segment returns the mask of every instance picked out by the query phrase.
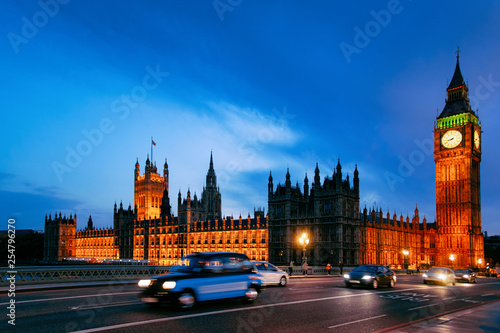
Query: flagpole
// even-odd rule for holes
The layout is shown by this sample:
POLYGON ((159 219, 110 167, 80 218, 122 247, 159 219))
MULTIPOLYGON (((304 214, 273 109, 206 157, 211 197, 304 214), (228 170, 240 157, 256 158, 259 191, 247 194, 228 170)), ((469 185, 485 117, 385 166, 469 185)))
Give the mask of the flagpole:
POLYGON ((151 137, 151 144, 150 142, 151 146, 151 166, 153 163, 153 137, 151 137))

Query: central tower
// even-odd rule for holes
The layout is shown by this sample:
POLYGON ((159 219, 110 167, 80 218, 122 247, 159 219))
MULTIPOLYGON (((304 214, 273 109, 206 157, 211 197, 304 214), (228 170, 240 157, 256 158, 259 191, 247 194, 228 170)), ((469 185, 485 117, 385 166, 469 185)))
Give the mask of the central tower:
POLYGON ((445 107, 436 120, 434 128, 434 155, 436 171, 436 216, 438 225, 439 239, 437 264, 442 266, 467 267, 476 267, 480 258, 484 258, 484 242, 481 227, 480 180, 481 145, 481 127, 478 117, 470 107, 468 96, 468 88, 461 73, 459 62, 459 53, 457 50, 457 59, 455 71, 447 90, 447 97, 445 107), (453 254, 455 258, 452 264, 449 256, 453 254))
POLYGON ((149 154, 145 164, 145 171, 142 176, 140 172, 140 168, 138 160, 136 162, 134 172, 134 203, 137 210, 137 220, 147 220, 160 217, 162 201, 165 193, 168 195, 169 185, 169 174, 167 160, 165 160, 163 172, 163 177, 157 171, 156 164, 149 160, 149 154))
POLYGON ((222 218, 221 209, 221 195, 219 191, 217 184, 217 179, 214 168, 213 162, 212 151, 211 153, 209 167, 206 178, 206 185, 203 189, 202 196, 202 201, 204 210, 206 215, 205 220, 209 220, 213 221, 222 218))

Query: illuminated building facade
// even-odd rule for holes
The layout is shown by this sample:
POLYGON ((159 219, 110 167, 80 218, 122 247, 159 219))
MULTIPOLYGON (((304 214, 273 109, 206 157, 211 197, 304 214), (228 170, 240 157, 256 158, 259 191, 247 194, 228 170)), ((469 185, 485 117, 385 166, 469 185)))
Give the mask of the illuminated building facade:
POLYGON ((398 217, 395 212, 392 217, 389 212, 384 216, 382 210, 377 211, 373 208, 369 213, 366 206, 361 215, 361 236, 360 263, 365 264, 379 264, 388 266, 394 268, 411 268, 435 266, 437 257, 437 248, 438 236, 436 228, 436 223, 427 223, 425 216, 420 224, 420 220, 418 208, 415 208, 414 214, 410 221, 408 214, 405 219, 402 214, 398 217))
POLYGON ((48 261, 61 261, 68 257, 87 258, 99 261, 105 259, 125 259, 148 260, 153 264, 169 265, 175 263, 176 259, 193 252, 208 252, 219 251, 244 253, 254 260, 268 260, 268 229, 267 218, 262 210, 254 211, 254 217, 235 219, 231 217, 222 218, 221 209, 221 199, 211 153, 205 186, 199 201, 195 195, 192 200, 189 189, 186 199, 182 200, 180 193, 178 198, 179 206, 177 218, 171 212, 168 188, 168 166, 165 160, 162 177, 157 171, 156 165, 149 161, 149 155, 145 164, 145 172, 141 176, 139 162, 136 161, 134 173, 134 209, 130 206, 125 210, 122 204, 114 206, 113 228, 95 229, 91 217, 85 230, 76 231, 76 217, 65 218, 60 215, 56 218, 46 217, 45 228, 45 250, 44 259, 48 261))

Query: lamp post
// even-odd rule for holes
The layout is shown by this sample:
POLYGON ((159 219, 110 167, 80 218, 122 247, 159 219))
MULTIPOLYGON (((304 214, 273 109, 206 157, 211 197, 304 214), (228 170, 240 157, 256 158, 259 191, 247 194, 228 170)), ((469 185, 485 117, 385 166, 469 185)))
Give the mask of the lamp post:
POLYGON ((306 262, 306 247, 309 243, 309 238, 308 238, 306 233, 303 233, 301 237, 299 238, 299 242, 303 247, 303 254, 302 261, 303 263, 306 262))
POLYGON ((404 264, 406 271, 407 269, 407 275, 408 273, 408 265, 407 258, 409 254, 409 252, 406 248, 403 250, 404 258, 404 264))
POLYGON ((454 254, 450 254, 450 257, 449 258, 451 262, 451 268, 453 271, 453 262, 455 258, 455 255, 454 254))
POLYGON ((478 259, 478 267, 480 270, 482 263, 482 259, 480 259, 482 258, 478 259))

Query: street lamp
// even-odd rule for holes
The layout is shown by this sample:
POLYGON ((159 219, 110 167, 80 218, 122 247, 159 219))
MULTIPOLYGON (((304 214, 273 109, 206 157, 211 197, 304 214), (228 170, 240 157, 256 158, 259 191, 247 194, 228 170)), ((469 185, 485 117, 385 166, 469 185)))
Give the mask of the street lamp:
POLYGON ((455 255, 454 254, 450 254, 450 257, 449 258, 451 262, 451 268, 453 271, 453 262, 455 258, 455 255))
POLYGON ((407 258, 409 254, 409 252, 406 248, 403 250, 404 258, 404 264, 406 271, 407 269, 407 275, 408 273, 408 265, 407 258))
POLYGON ((303 233, 301 237, 299 238, 299 242, 303 247, 303 255, 302 259, 303 263, 306 262, 306 247, 309 243, 309 238, 308 238, 306 233, 303 233))
POLYGON ((482 258, 478 259, 478 268, 481 268, 482 263, 482 259, 480 259, 482 258))

